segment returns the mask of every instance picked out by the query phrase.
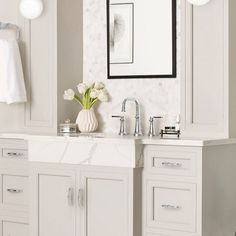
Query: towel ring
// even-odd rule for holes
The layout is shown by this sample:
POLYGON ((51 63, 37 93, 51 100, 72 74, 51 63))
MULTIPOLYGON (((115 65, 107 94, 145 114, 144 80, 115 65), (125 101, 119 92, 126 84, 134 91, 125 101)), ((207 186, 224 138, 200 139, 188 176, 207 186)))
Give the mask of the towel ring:
POLYGON ((6 30, 4 29, 14 29, 16 32, 16 36, 18 42, 20 39, 20 33, 21 31, 19 26, 15 25, 16 24, 6 23, 0 22, 0 30, 2 29, 6 30))

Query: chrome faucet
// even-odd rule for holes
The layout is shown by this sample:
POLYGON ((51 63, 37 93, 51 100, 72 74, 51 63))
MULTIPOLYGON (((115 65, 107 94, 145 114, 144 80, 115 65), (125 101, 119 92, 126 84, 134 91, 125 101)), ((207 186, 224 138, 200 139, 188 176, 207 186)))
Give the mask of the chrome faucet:
POLYGON ((122 136, 126 135, 125 130, 125 117, 123 116, 112 116, 112 118, 119 118, 120 120, 120 128, 119 135, 122 136))
POLYGON ((142 136, 143 134, 141 130, 140 121, 140 107, 138 101, 134 98, 125 98, 122 104, 122 112, 126 112, 126 103, 129 101, 135 102, 136 106, 135 124, 135 127, 134 136, 142 136))
POLYGON ((156 135, 154 125, 154 119, 160 119, 164 117, 158 116, 151 116, 149 120, 150 123, 148 135, 150 137, 154 137, 156 135))

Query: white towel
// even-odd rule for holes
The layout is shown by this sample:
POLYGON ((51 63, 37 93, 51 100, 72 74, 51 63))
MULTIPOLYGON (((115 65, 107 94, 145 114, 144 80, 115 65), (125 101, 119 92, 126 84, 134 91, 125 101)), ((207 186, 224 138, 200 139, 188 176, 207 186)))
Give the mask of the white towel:
POLYGON ((18 44, 16 39, 0 39, 0 102, 4 102, 8 104, 25 102, 27 101, 25 85, 22 65, 19 48, 18 44))

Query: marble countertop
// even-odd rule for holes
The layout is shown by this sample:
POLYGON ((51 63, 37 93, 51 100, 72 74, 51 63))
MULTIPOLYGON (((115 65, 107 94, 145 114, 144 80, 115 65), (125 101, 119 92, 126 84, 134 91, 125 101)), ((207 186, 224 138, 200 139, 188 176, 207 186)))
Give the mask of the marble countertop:
POLYGON ((151 138, 146 136, 136 137, 130 135, 122 137, 115 134, 94 133, 90 134, 81 134, 79 133, 71 135, 51 134, 46 134, 14 133, 0 133, 0 139, 11 139, 34 140, 40 140, 44 139, 51 140, 66 140, 72 142, 80 142, 85 143, 83 142, 110 143, 132 144, 155 145, 163 145, 186 146, 210 146, 219 145, 236 144, 236 139, 220 139, 198 138, 179 138, 181 139, 173 138, 165 138, 163 139, 159 137, 155 137, 151 138))
POLYGON ((207 146, 236 144, 236 139, 222 139, 212 140, 208 139, 184 138, 179 139, 175 138, 163 139, 159 137, 150 138, 144 136, 140 137, 128 136, 123 137, 113 134, 96 133, 88 134, 61 135, 59 134, 55 135, 49 134, 29 134, 4 133, 0 134, 0 139, 5 141, 10 139, 27 141, 28 145, 29 158, 27 159, 31 162, 58 163, 86 165, 135 168, 143 167, 143 151, 144 145, 159 145, 200 147, 207 146))

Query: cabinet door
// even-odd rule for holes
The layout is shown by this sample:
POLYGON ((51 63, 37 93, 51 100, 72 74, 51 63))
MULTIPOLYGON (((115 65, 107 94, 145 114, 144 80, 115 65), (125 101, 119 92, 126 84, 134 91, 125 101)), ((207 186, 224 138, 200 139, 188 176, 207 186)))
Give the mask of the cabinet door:
POLYGON ((31 188, 33 196, 33 199, 31 203, 31 210, 34 214, 31 217, 31 235, 44 236, 63 236, 67 235, 71 236, 75 235, 75 215, 76 213, 74 201, 75 188, 75 176, 74 172, 66 171, 62 171, 49 170, 41 172, 37 170, 33 175, 31 184, 31 188))
POLYGON ((103 172, 81 172, 81 184, 82 188, 79 190, 80 192, 78 197, 80 208, 79 208, 82 215, 82 236, 127 236, 132 234, 129 230, 128 226, 133 224, 129 220, 129 202, 128 189, 129 187, 127 175, 123 174, 119 174, 103 172))
MULTIPOLYGON (((181 28, 182 53, 181 60, 182 61, 181 80, 182 89, 181 96, 181 132, 183 136, 192 137, 229 138, 229 111, 228 111, 230 104, 229 99, 235 99, 233 94, 229 94, 229 86, 234 87, 228 79, 231 79, 228 70, 234 63, 229 63, 235 53, 235 48, 231 49, 229 44, 228 31, 231 30, 231 23, 228 22, 234 19, 229 14, 229 1, 223 0, 211 1, 203 7, 198 7, 190 4, 186 1, 182 1, 181 11, 182 15, 181 18, 182 23, 181 28), (230 49, 230 56, 228 55, 230 49)), ((234 112, 230 113, 232 116, 234 112)))

